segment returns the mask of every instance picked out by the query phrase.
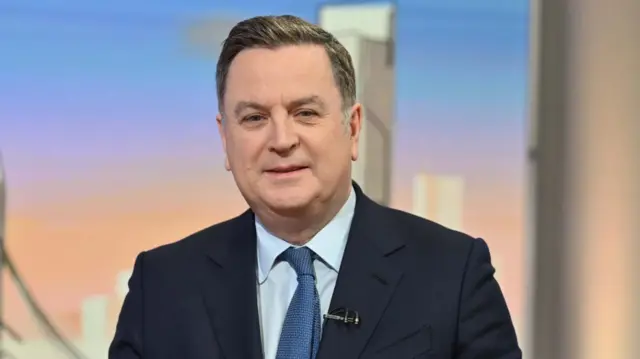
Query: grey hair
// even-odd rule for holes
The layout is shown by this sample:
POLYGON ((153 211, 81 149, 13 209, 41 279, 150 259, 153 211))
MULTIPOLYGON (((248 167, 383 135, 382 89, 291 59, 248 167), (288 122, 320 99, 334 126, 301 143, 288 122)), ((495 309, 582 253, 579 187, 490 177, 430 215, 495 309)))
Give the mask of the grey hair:
POLYGON ((232 62, 241 51, 252 48, 267 48, 271 49, 289 45, 304 45, 311 44, 323 46, 330 61, 335 81, 340 91, 343 109, 349 110, 356 100, 356 91, 355 72, 350 54, 342 44, 331 34, 320 27, 293 15, 283 15, 279 16, 258 16, 240 22, 233 27, 223 43, 222 48, 217 64, 216 75, 217 95, 219 107, 222 113, 222 106, 225 93, 228 73, 232 62))

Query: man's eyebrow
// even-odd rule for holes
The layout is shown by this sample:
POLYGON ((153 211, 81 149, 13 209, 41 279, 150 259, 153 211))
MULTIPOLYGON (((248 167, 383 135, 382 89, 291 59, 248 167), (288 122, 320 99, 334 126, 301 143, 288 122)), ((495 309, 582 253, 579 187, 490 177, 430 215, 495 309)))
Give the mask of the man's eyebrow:
POLYGON ((289 103, 287 107, 291 109, 291 108, 295 108, 306 105, 313 104, 322 107, 320 108, 324 108, 325 104, 324 103, 320 97, 316 95, 312 95, 310 96, 304 97, 294 100, 289 103))

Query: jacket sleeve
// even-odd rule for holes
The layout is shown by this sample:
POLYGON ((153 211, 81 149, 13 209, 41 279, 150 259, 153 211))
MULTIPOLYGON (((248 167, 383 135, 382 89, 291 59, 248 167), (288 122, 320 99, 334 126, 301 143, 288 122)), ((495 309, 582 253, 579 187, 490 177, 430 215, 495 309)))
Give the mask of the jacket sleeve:
POLYGON ((483 239, 476 239, 471 246, 466 265, 459 304, 457 341, 455 349, 455 359, 521 359, 522 355, 508 308, 501 290, 494 276, 495 271, 491 263, 489 248, 483 239))
POLYGON ((114 338, 110 345, 108 353, 108 359, 143 359, 143 302, 143 273, 144 251, 136 257, 133 271, 128 283, 129 290, 126 296, 120 312, 114 338))

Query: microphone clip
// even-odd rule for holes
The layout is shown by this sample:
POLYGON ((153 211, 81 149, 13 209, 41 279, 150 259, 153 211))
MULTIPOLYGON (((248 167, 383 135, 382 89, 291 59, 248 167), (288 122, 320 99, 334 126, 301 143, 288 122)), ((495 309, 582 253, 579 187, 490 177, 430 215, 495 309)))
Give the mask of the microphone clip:
POLYGON ((346 308, 338 308, 333 310, 329 313, 324 315, 324 319, 328 320, 332 320, 344 323, 345 324, 350 324, 358 326, 361 322, 359 314, 357 311, 346 308))

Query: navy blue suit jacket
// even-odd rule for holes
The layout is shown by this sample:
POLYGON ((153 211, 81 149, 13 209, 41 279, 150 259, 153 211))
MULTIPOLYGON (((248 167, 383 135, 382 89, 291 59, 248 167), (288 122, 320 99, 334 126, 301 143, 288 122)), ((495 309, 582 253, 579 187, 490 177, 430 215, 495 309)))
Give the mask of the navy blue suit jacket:
MULTIPOLYGON (((482 239, 475 239, 413 215, 378 205, 363 194, 356 184, 357 201, 355 212, 330 309, 345 307, 358 311, 362 323, 356 326, 330 321, 325 324, 318 359, 392 358, 461 359, 518 359, 522 357, 508 309, 494 274, 487 245, 482 239)), ((139 254, 129 284, 129 292, 123 304, 114 338, 109 350, 109 359, 262 359, 256 287, 256 237, 253 212, 248 211, 238 217, 205 229, 182 240, 139 254)))

